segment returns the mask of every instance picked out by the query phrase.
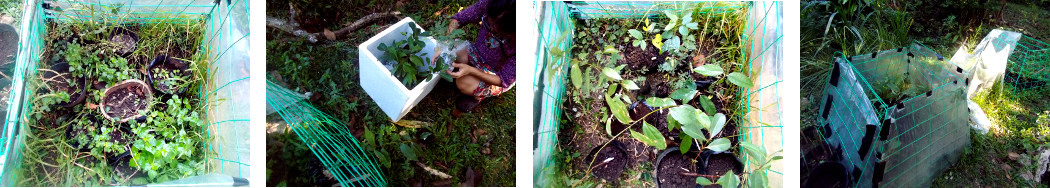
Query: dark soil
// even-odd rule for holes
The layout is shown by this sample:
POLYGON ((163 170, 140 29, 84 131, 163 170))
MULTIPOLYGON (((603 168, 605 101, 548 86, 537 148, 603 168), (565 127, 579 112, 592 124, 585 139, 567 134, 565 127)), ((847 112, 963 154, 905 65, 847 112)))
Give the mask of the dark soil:
POLYGON ((111 32, 110 42, 114 43, 118 45, 118 48, 114 51, 118 54, 125 56, 129 55, 137 49, 137 45, 138 39, 137 35, 131 31, 125 28, 118 28, 111 32))
MULTIPOLYGON (((653 111, 649 106, 644 104, 640 101, 633 103, 628 110, 629 115, 632 120, 638 120, 642 119, 646 115, 653 111)), ((616 134, 626 129, 626 125, 613 118, 610 126, 612 134, 616 134)), ((631 127, 632 131, 641 132, 642 130, 642 121, 636 121, 631 127)), ((649 123, 652 124, 652 122, 649 123)), ((663 126, 666 127, 666 125, 663 126)))
POLYGON ((623 172, 626 168, 627 162, 628 161, 627 154, 622 148, 619 142, 614 141, 603 148, 599 145, 592 149, 589 156, 585 162, 590 163, 593 159, 593 165, 591 165, 591 172, 594 176, 602 179, 608 182, 618 182, 623 172))
POLYGON ((51 71, 43 71, 44 78, 52 80, 49 83, 54 92, 63 92, 69 94, 69 101, 57 104, 58 106, 67 107, 71 107, 84 101, 86 94, 86 80, 82 78, 73 79, 68 69, 70 67, 65 63, 58 63, 50 67, 51 71))
POLYGON ((846 187, 848 186, 848 180, 846 168, 840 163, 834 162, 826 162, 820 164, 804 181, 802 187, 808 188, 823 187, 835 188, 846 187))
MULTIPOLYGON (((720 154, 711 154, 707 159, 703 171, 705 175, 718 176, 724 175, 726 173, 731 170, 738 175, 742 172, 743 168, 742 164, 733 154, 729 153, 722 153, 720 154)), ((717 178, 708 178, 713 182, 717 181, 717 178)), ((716 184, 714 187, 718 187, 716 184)))
POLYGON ((189 65, 186 63, 176 59, 162 55, 155 58, 150 65, 148 74, 150 83, 154 90, 168 94, 178 94, 185 91, 185 88, 177 84, 184 83, 178 79, 187 80, 192 74, 189 70, 189 65))
POLYGON ((697 185, 695 181, 696 176, 690 176, 682 173, 693 173, 700 174, 696 163, 693 162, 696 152, 691 152, 683 156, 679 150, 666 150, 663 158, 659 160, 659 163, 657 167, 657 178, 659 187, 664 188, 695 188, 697 185))
POLYGON ((639 47, 632 46, 627 46, 624 50, 624 60, 626 60, 629 68, 632 70, 640 70, 644 69, 650 71, 655 71, 658 66, 663 63, 663 61, 667 54, 660 54, 658 49, 650 43, 646 42, 647 47, 644 51, 639 47))
POLYGON ((14 61, 15 57, 14 56, 17 51, 17 49, 19 38, 17 33, 15 29, 11 26, 3 23, 0 27, 0 65, 5 65, 10 63, 14 61))
POLYGON ((145 110, 148 106, 149 101, 146 101, 149 95, 146 88, 142 85, 134 83, 127 83, 115 86, 121 88, 115 88, 111 93, 107 94, 103 100, 103 107, 107 109, 106 112, 110 117, 121 119, 137 115, 140 111, 145 110))

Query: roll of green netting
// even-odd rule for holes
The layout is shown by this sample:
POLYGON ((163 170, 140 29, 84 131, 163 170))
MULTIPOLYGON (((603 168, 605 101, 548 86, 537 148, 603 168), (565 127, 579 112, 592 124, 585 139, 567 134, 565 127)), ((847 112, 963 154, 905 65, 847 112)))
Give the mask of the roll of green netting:
POLYGON ((294 92, 267 80, 266 93, 267 105, 272 107, 305 144, 311 145, 310 149, 342 186, 364 186, 371 187, 386 186, 387 183, 380 169, 370 155, 371 151, 366 151, 356 139, 350 133, 347 126, 315 108, 301 98, 294 92))
POLYGON ((540 120, 536 122, 533 138, 535 142, 534 154, 534 172, 533 176, 537 186, 548 186, 551 182, 559 179, 561 177, 554 177, 554 163, 552 155, 556 151, 558 128, 561 116, 561 104, 566 82, 565 81, 569 58, 567 49, 571 49, 574 25, 570 20, 569 9, 566 3, 560 2, 543 2, 543 11, 537 26, 541 26, 539 34, 540 38, 541 56, 537 58, 537 64, 535 78, 543 80, 536 80, 533 90, 538 92, 541 98, 538 102, 542 105, 540 113, 536 114, 540 120), (562 54, 546 53, 553 49, 564 52, 562 54))

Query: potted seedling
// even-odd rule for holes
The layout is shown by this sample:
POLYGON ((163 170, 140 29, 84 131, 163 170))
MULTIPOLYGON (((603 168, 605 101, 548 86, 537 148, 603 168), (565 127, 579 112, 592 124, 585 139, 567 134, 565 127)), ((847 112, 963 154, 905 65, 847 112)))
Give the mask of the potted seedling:
POLYGON ((117 47, 115 51, 118 55, 126 57, 132 53, 138 48, 137 43, 139 40, 139 36, 134 32, 125 27, 118 27, 111 30, 109 40, 112 43, 116 44, 117 47))
POLYGON ((712 150, 706 150, 701 153, 703 173, 707 177, 698 177, 701 178, 706 178, 712 182, 715 182, 719 179, 711 177, 720 176, 724 176, 731 173, 739 176, 743 171, 743 164, 734 154, 724 151, 720 152, 712 150))
POLYGON ((70 73, 68 63, 58 63, 51 66, 49 70, 43 70, 42 76, 52 88, 54 92, 62 92, 68 94, 70 100, 65 102, 56 104, 61 107, 71 107, 83 102, 86 97, 87 89, 87 80, 82 77, 80 78, 74 78, 70 73))
POLYGON ((130 79, 119 83, 106 89, 103 94, 102 99, 102 103, 99 108, 102 114, 109 120, 122 123, 129 120, 142 118, 149 109, 152 104, 153 99, 152 92, 147 84, 137 79, 130 79))
POLYGON ((359 49, 360 82, 364 90, 393 121, 398 121, 427 94, 433 89, 437 82, 435 78, 439 76, 436 72, 444 71, 443 67, 439 68, 434 62, 429 62, 433 56, 437 42, 426 34, 422 28, 415 24, 411 18, 406 18, 389 27, 360 45, 359 49))
POLYGON ((191 80, 193 75, 190 69, 190 64, 178 59, 164 55, 157 55, 147 67, 147 77, 151 87, 155 90, 165 94, 180 94, 186 91, 185 83, 187 83, 191 80))
POLYGON ((593 148, 586 159, 588 163, 590 173, 594 176, 609 182, 613 182, 618 181, 623 172, 626 168, 629 159, 622 143, 613 140, 606 145, 600 145, 593 148))

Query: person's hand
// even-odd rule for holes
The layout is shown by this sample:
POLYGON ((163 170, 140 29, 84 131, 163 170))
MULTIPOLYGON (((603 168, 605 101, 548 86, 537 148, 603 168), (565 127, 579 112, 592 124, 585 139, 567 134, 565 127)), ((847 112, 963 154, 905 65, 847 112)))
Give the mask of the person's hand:
POLYGON ((446 70, 450 76, 456 79, 461 78, 459 77, 466 76, 477 70, 475 68, 467 64, 463 63, 453 63, 452 65, 453 67, 458 69, 459 70, 454 72, 450 70, 446 70))
POLYGON ((448 27, 449 27, 447 33, 452 33, 453 30, 458 28, 459 26, 458 20, 452 19, 451 20, 448 27))

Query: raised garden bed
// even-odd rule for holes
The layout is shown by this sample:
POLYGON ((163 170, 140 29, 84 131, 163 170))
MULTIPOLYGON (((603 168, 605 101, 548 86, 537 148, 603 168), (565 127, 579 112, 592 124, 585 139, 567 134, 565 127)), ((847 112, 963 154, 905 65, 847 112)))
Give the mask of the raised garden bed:
POLYGON ((759 167, 778 159, 769 155, 762 148, 740 140, 745 136, 740 127, 747 112, 738 91, 756 86, 748 74, 748 61, 742 61, 740 35, 742 22, 738 11, 710 11, 712 7, 732 7, 733 3, 680 3, 654 16, 630 18, 574 18, 571 49, 554 48, 548 52, 556 58, 565 57, 571 59, 568 70, 569 80, 562 108, 567 122, 561 125, 558 146, 562 156, 570 156, 565 165, 571 179, 570 186, 601 184, 617 186, 640 187, 753 186, 765 186, 767 168, 743 169, 742 159, 749 157, 757 161, 759 167), (626 168, 620 177, 611 177, 593 170, 609 164, 600 158, 586 157, 575 158, 576 152, 602 148, 623 148, 627 155, 626 168))
POLYGON ((205 120, 201 111, 207 105, 201 97, 202 74, 208 65, 202 62, 201 44, 203 40, 204 23, 133 23, 115 24, 106 22, 69 21, 65 22, 51 22, 46 25, 48 32, 43 35, 44 48, 35 77, 29 79, 32 90, 26 126, 31 127, 26 141, 27 149, 22 157, 21 180, 17 185, 38 186, 88 186, 141 185, 171 181, 201 174, 205 167, 205 120), (179 58, 178 64, 149 62, 158 55, 165 58, 179 58))

